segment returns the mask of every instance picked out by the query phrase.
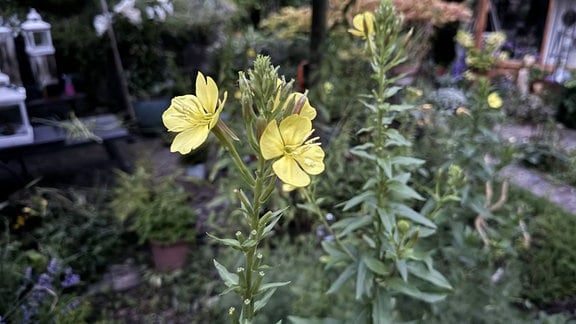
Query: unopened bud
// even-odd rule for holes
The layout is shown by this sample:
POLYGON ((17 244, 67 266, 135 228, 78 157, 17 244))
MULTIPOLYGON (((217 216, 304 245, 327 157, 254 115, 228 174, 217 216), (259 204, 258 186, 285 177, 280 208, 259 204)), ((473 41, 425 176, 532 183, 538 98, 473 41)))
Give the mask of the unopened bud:
POLYGON ((256 126, 256 138, 259 140, 262 135, 268 124, 267 119, 261 116, 256 119, 255 128, 256 126))
POLYGON ((409 222, 405 220, 401 220, 397 222, 397 227, 399 231, 402 235, 406 234, 410 228, 411 225, 410 222, 409 222))

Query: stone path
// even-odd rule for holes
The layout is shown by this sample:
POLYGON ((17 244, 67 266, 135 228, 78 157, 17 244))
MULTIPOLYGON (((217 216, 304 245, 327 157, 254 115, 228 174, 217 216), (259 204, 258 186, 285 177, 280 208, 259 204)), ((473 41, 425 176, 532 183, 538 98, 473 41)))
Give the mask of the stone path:
MULTIPOLYGON (((516 163, 504 167, 500 172, 500 177, 509 179, 511 183, 519 187, 527 190, 540 197, 544 197, 555 203, 566 211, 576 215, 576 188, 571 186, 553 183, 542 174, 534 170, 526 168, 516 163)), ((539 131, 537 127, 530 125, 501 125, 497 130, 503 139, 511 143, 528 143, 530 139, 536 137, 539 131)), ((576 131, 567 129, 559 129, 557 134, 555 143, 562 149, 568 152, 576 150, 576 131)))

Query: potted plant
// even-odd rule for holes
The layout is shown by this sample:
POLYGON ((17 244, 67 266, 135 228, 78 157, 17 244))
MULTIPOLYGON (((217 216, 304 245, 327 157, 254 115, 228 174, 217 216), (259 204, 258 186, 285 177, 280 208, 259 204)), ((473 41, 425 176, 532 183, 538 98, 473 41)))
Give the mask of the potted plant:
POLYGON ((156 269, 160 271, 170 271, 182 268, 186 263, 187 254, 196 237, 195 225, 196 221, 196 214, 187 201, 189 197, 182 186, 177 183, 174 176, 156 176, 151 172, 151 168, 143 160, 138 162, 133 173, 118 171, 118 181, 113 191, 114 196, 112 202, 112 206, 117 216, 127 227, 138 235, 140 243, 149 242, 156 269))

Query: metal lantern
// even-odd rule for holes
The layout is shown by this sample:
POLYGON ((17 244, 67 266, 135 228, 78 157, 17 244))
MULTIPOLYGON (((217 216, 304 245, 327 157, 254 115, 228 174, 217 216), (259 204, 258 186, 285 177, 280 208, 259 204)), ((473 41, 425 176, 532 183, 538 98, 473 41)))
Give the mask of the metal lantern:
POLYGON ((33 142, 33 129, 29 121, 25 104, 26 94, 24 88, 16 86, 10 84, 9 77, 0 71, 0 148, 27 144, 33 142))
POLYGON ((32 72, 36 81, 42 89, 45 86, 58 83, 55 59, 55 49, 52 42, 52 38, 50 32, 51 25, 43 20, 35 9, 31 9, 27 16, 27 20, 21 25, 21 30, 25 44, 25 50, 29 58, 32 72))
POLYGON ((5 72, 9 76, 13 83, 17 84, 21 84, 18 61, 17 59, 14 41, 14 34, 11 28, 4 26, 0 26, 0 70, 5 72))

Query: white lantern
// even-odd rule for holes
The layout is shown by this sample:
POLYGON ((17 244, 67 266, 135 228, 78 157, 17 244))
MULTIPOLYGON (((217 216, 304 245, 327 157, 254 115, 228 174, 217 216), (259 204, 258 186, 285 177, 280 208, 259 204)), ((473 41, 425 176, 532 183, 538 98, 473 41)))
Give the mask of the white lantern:
POLYGON ((50 31, 51 25, 43 20, 35 9, 31 9, 27 16, 27 20, 21 25, 22 34, 24 38, 25 46, 25 50, 29 57, 32 72, 36 81, 42 89, 45 86, 58 83, 55 60, 55 49, 52 42, 50 31))
POLYGON ((0 26, 0 70, 5 72, 9 76, 13 83, 17 84, 21 84, 18 62, 15 49, 14 39, 14 35, 12 29, 4 26, 0 26))
POLYGON ((33 142, 33 129, 29 121, 25 104, 26 96, 25 88, 16 86, 10 84, 9 77, 0 71, 0 147, 9 147, 27 144, 33 142))

